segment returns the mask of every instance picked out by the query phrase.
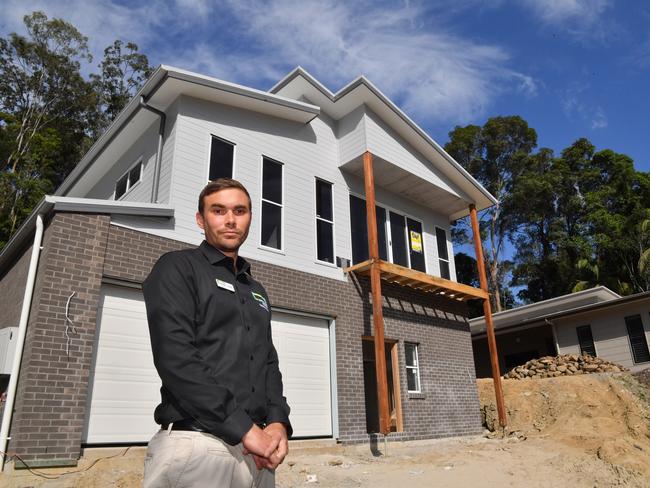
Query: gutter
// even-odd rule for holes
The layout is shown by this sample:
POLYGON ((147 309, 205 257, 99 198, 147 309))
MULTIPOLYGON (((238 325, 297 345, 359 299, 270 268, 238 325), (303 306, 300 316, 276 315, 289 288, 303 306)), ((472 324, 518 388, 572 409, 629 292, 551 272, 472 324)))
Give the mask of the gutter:
POLYGON ((160 178, 162 154, 163 149, 166 119, 166 114, 163 112, 147 104, 144 96, 141 96, 139 106, 140 107, 153 113, 160 117, 160 122, 158 136, 158 144, 154 168, 154 176, 150 203, 158 203, 159 182, 160 178))
POLYGON ((23 301, 18 329, 18 335, 7 394, 7 399, 3 410, 2 423, 0 429, 0 471, 4 470, 4 466, 7 458, 6 454, 8 442, 10 438, 8 435, 14 408, 19 374, 30 311, 35 285, 36 273, 38 266, 44 229, 43 218, 43 214, 39 213, 36 217, 36 229, 23 301))

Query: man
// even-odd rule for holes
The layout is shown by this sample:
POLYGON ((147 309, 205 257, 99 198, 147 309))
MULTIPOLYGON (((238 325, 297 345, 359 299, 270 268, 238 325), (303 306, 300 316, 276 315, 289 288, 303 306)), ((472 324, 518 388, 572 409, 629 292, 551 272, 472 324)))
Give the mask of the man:
POLYGON ((251 277, 248 263, 237 254, 247 236, 251 222, 251 202, 249 194, 240 182, 224 178, 209 183, 200 193, 196 221, 206 238, 198 248, 168 253, 160 258, 143 284, 154 362, 162 381, 161 404, 156 408, 155 419, 162 429, 150 440, 145 460, 144 487, 273 487, 275 469, 286 457, 291 429, 288 416, 290 410, 282 393, 282 381, 276 352, 271 339, 269 300, 263 287, 251 277))

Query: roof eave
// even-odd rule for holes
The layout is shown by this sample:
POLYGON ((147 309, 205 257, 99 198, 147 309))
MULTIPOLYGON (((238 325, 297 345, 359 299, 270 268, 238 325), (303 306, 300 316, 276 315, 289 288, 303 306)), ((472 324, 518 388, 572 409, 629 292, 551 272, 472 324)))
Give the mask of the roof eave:
POLYGON ((164 218, 172 218, 174 214, 174 208, 166 205, 158 204, 93 199, 75 198, 46 195, 35 207, 28 218, 22 224, 0 252, 0 274, 7 264, 27 243, 35 228, 37 216, 40 215, 44 218, 56 211, 65 212, 142 216, 164 218))
MULTIPOLYGON (((360 86, 364 86, 369 90, 381 101, 385 104, 415 132, 422 138, 457 171, 470 183, 472 187, 488 201, 477 205, 477 210, 482 210, 498 203, 497 199, 489 192, 468 172, 456 161, 434 140, 383 93, 363 75, 356 78, 335 93, 331 92, 314 77, 300 66, 293 70, 269 90, 270 93, 276 93, 298 76, 302 77, 334 103, 353 91, 360 86)), ((462 217, 468 214, 470 210, 453 215, 454 219, 462 217)))

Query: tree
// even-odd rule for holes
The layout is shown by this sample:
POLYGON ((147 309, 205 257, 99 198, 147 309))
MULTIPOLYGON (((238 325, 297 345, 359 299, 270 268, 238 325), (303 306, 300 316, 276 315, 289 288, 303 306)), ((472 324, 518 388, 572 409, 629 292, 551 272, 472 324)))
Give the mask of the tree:
POLYGON ((515 230, 515 223, 512 217, 510 198, 516 180, 523 168, 527 157, 536 145, 537 137, 535 130, 529 127, 525 120, 518 116, 492 117, 481 127, 471 125, 464 127, 457 127, 449 133, 450 140, 445 146, 445 150, 467 170, 494 196, 499 200, 498 204, 482 213, 481 225, 486 231, 488 251, 485 255, 489 285, 494 308, 497 312, 503 309, 502 297, 504 284, 503 270, 500 270, 505 243, 515 230))
POLYGON ((561 221, 557 190, 560 185, 561 179, 552 150, 544 148, 537 153, 528 157, 526 165, 513 187, 511 198, 511 209, 517 228, 517 233, 513 238, 516 251, 511 286, 525 286, 518 293, 519 298, 527 303, 542 301, 563 294, 566 288, 559 270, 560 266, 558 256, 558 241, 561 235, 561 221))
POLYGON ((594 154, 592 161, 592 170, 589 174, 589 187, 585 195, 586 214, 592 247, 590 259, 592 266, 597 264, 602 283, 622 294, 646 291, 649 286, 644 272, 639 266, 645 250, 649 244, 643 222, 650 217, 649 179, 647 173, 636 172, 631 157, 609 150, 604 150, 594 154))
POLYGON ((90 86, 80 75, 80 61, 92 59, 87 47, 87 39, 72 25, 60 19, 49 20, 43 12, 35 12, 23 18, 29 35, 24 37, 12 32, 7 39, 0 38, 0 154, 2 165, 0 176, 0 244, 4 243, 21 221, 21 216, 47 191, 60 183, 62 176, 68 173, 80 155, 78 149, 86 135, 85 130, 94 105, 94 95, 90 86))
POLYGON ((87 46, 87 39, 72 25, 60 19, 48 19, 44 13, 38 11, 24 17, 28 35, 22 36, 15 33, 0 39, 0 246, 4 245, 10 236, 28 215, 44 194, 52 191, 60 185, 94 140, 118 114, 151 73, 147 57, 139 52, 135 44, 116 41, 105 50, 100 75, 90 75, 90 82, 81 76, 81 63, 93 61, 87 46))
POLYGON ((101 74, 91 74, 91 79, 99 98, 98 107, 100 111, 98 130, 102 131, 110 124, 151 74, 152 70, 149 65, 147 56, 138 52, 138 46, 131 42, 124 44, 122 40, 117 40, 104 50, 104 57, 100 65, 101 74))

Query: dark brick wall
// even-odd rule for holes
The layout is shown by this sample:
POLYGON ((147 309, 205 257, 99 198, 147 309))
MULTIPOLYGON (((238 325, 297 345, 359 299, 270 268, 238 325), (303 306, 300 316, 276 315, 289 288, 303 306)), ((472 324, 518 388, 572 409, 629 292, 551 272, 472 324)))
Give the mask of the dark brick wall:
MULTIPOLYGON (((465 304, 398 286, 383 285, 385 337, 398 340, 404 433, 390 435, 406 439, 415 439, 480 433, 481 425, 470 336, 465 304), (419 343, 422 395, 407 395, 404 341, 419 343)), ((266 286, 273 306, 330 316, 336 318, 337 380, 340 440, 353 442, 367 440, 363 383, 362 335, 372 335, 372 318, 369 282, 365 279, 343 282, 251 260, 253 275, 266 286)), ((104 275, 141 282, 162 252, 187 248, 186 244, 111 225, 104 271, 104 275)))
POLYGON ((0 328, 11 327, 18 326, 20 318, 25 286, 30 262, 31 252, 31 246, 29 246, 11 268, 0 271, 0 309, 2 312, 0 315, 0 328))
POLYGON ((61 213, 56 215, 46 229, 24 350, 11 433, 10 450, 18 453, 26 460, 51 461, 77 459, 80 453, 80 444, 85 418, 89 371, 91 366, 103 261, 108 233, 109 217, 61 213), (72 291, 76 292, 70 303, 70 313, 78 333, 74 335, 67 356, 65 330, 66 325, 65 312, 66 303, 72 291))
MULTIPOLYGON (((186 248, 188 244, 110 225, 108 216, 69 214, 56 214, 46 231, 23 361, 10 448, 28 460, 78 459, 87 406, 88 378, 93 356, 98 304, 102 276, 141 283, 161 253, 186 248), (70 312, 79 333, 73 338, 68 358, 65 351, 65 304, 72 290, 77 292, 71 303, 70 312)), ((404 433, 390 435, 395 438, 414 439, 480 433, 480 417, 469 331, 466 321, 464 304, 395 286, 383 286, 386 337, 398 340, 404 433), (419 343, 422 395, 409 395, 406 391, 404 341, 419 343)), ((267 287, 273 306, 330 316, 336 319, 337 377, 340 440, 344 442, 367 441, 363 381, 362 336, 373 334, 369 282, 352 277, 343 282, 253 261, 253 274, 267 287)))

